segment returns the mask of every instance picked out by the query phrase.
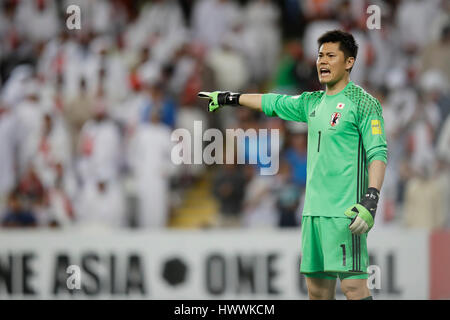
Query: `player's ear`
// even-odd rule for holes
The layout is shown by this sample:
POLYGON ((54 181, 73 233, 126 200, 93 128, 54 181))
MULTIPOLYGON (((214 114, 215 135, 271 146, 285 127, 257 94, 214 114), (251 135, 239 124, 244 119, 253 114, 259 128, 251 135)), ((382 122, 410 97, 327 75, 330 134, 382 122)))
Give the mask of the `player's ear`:
POLYGON ((353 67, 355 62, 355 58, 353 57, 348 57, 346 60, 346 70, 348 70, 350 72, 352 68, 353 67))

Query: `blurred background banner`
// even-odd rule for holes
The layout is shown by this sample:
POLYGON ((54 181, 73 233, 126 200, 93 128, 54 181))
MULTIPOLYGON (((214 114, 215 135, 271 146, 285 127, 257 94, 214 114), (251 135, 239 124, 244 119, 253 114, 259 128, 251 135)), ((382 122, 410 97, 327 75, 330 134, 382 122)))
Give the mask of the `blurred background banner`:
MULTIPOLYGON (((0 295, 5 298, 22 297, 21 293, 32 291, 31 298, 92 298, 114 297, 159 299, 164 298, 242 298, 307 299, 306 286, 299 274, 300 231, 306 180, 307 125, 268 117, 244 108, 224 108, 208 114, 206 102, 197 98, 197 92, 220 90, 298 95, 305 91, 322 90, 316 74, 317 38, 325 31, 337 28, 352 33, 360 47, 350 78, 381 102, 388 146, 388 162, 374 226, 368 245, 374 264, 381 268, 381 289, 373 291, 376 298, 449 299, 450 244, 448 234, 450 227, 450 1, 446 0, 152 0, 0 0, 0 295), (262 176, 260 158, 257 164, 173 164, 171 153, 176 142, 195 152, 207 146, 202 135, 195 135, 195 121, 200 121, 203 130, 218 129, 224 137, 227 129, 277 129, 279 133, 279 173, 273 176, 262 176), (87 288, 71 295, 64 290, 66 264, 80 265, 87 288), (174 142, 171 136, 176 129, 184 129, 193 138, 174 142)), ((269 134, 265 145, 252 135, 240 142, 247 160, 274 138, 269 134)), ((223 159, 233 156, 224 151, 223 159)))
MULTIPOLYGON (((307 299, 305 279, 298 273, 301 251, 298 231, 273 231, 253 231, 244 233, 236 231, 193 232, 189 231, 169 232, 157 232, 153 234, 120 232, 114 234, 80 233, 69 237, 61 232, 7 232, 0 236, 0 298, 5 299, 25 298, 30 299, 181 299, 269 299, 307 299), (79 289, 69 286, 76 284, 70 266, 79 268, 79 289)), ((437 279, 434 275, 449 269, 439 259, 450 244, 450 237, 423 231, 406 231, 394 229, 387 231, 378 231, 371 235, 370 261, 373 271, 369 280, 373 287, 373 294, 378 299, 448 299, 450 295, 450 282, 448 277, 437 279)), ((339 290, 337 299, 345 298, 339 290)))

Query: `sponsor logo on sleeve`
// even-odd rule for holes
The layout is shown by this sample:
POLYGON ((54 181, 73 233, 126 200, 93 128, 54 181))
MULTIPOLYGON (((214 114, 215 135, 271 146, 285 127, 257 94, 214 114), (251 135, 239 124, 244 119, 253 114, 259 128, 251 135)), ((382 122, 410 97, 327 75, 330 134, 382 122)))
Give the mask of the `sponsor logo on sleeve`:
POLYGON ((382 134, 382 132, 380 120, 371 120, 372 135, 375 135, 382 134))

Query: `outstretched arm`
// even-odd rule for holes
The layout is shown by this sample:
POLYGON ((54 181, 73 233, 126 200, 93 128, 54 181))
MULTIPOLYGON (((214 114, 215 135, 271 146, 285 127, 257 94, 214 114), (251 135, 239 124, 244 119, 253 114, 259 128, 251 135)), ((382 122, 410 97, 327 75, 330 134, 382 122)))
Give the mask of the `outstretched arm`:
POLYGON ((261 111, 262 113, 262 94, 241 94, 239 98, 239 104, 257 111, 261 111))
POLYGON ((209 104, 208 107, 210 112, 213 112, 224 106, 228 106, 235 107, 241 105, 252 109, 256 111, 260 111, 271 117, 276 116, 280 117, 281 119, 302 122, 306 122, 307 120, 306 113, 307 103, 311 94, 306 92, 297 96, 292 96, 268 93, 270 94, 243 94, 226 91, 216 91, 212 92, 199 92, 198 96, 209 100, 209 104))
POLYGON ((245 94, 235 93, 227 91, 217 91, 213 92, 199 92, 198 95, 200 98, 204 98, 209 99, 209 111, 215 111, 219 108, 226 105, 231 106, 239 106, 239 105, 251 108, 252 110, 262 111, 262 94, 245 94))
POLYGON ((368 187, 371 188, 371 187, 376 189, 380 191, 383 183, 385 172, 386 167, 386 163, 380 160, 374 160, 370 163, 368 172, 369 176, 369 183, 368 187))

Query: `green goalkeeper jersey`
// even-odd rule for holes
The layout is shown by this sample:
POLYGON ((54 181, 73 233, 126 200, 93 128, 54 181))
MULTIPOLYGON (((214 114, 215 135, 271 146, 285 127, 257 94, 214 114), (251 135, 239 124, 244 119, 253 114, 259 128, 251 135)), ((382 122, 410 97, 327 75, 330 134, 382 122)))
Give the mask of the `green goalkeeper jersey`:
POLYGON ((297 96, 289 96, 270 93, 262 95, 262 111, 269 116, 277 116, 282 119, 308 123, 307 174, 306 192, 303 213, 304 216, 345 217, 344 212, 350 206, 360 201, 368 186, 368 166, 372 160, 380 160, 387 163, 387 148, 381 107, 379 101, 350 81, 342 91, 334 95, 328 95, 323 91, 305 92, 297 96))

